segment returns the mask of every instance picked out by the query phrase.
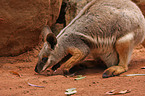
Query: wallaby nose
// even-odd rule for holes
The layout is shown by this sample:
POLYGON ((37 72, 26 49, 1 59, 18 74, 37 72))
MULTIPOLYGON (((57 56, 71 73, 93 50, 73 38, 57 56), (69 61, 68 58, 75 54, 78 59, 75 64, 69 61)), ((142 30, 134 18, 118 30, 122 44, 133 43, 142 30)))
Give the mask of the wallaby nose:
POLYGON ((35 72, 40 73, 40 72, 43 68, 48 59, 49 58, 46 57, 42 58, 42 61, 37 62, 37 64, 34 70, 35 72))
POLYGON ((40 73, 38 71, 38 67, 37 66, 39 65, 36 65, 35 70, 34 71, 38 73, 40 73))

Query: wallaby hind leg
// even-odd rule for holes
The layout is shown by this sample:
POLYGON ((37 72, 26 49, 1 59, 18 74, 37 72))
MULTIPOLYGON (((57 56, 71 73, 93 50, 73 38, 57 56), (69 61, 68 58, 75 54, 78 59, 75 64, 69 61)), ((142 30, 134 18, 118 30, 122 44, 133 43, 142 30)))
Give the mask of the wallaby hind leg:
POLYGON ((131 56, 133 49, 134 44, 133 40, 134 38, 134 34, 132 33, 130 33, 121 38, 116 41, 115 47, 117 52, 119 56, 119 61, 118 65, 109 67, 109 68, 105 70, 103 74, 103 78, 105 78, 118 75, 128 70, 128 64, 131 58, 131 56))

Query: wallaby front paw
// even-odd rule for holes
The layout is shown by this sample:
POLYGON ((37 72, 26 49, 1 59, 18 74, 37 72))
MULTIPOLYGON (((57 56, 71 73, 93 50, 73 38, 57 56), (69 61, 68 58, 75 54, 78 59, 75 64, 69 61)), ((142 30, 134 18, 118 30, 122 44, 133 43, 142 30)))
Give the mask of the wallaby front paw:
POLYGON ((64 76, 70 75, 69 69, 63 69, 64 76))
POLYGON ((120 74, 127 71, 128 68, 124 68, 121 66, 113 66, 111 67, 110 67, 104 71, 104 72, 102 77, 105 78, 106 78, 119 75, 120 74))
POLYGON ((60 68, 59 68, 53 72, 53 75, 64 75, 64 73, 62 69, 60 68))
POLYGON ((38 73, 45 76, 51 76, 53 74, 53 70, 49 69, 45 70, 44 72, 38 73))
POLYGON ((69 71, 70 70, 58 68, 57 70, 53 71, 52 75, 64 75, 65 76, 70 74, 69 71))

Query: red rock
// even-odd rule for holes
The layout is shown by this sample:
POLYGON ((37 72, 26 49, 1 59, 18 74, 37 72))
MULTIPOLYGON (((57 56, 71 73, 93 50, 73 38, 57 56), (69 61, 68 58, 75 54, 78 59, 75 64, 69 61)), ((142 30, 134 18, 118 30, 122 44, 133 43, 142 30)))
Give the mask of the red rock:
POLYGON ((38 44, 39 40, 39 34, 40 36, 41 29, 46 23, 47 22, 50 26, 55 23, 57 18, 58 18, 61 6, 62 0, 0 0, 0 56, 11 56, 18 55, 28 50, 30 50, 38 44))

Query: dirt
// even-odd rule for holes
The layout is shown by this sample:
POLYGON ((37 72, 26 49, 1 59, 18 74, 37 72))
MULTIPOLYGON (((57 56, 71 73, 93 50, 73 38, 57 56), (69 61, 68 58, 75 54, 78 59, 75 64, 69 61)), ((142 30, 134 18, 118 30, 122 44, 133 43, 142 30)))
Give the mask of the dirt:
MULTIPOLYGON (((37 53, 40 51, 34 51, 32 52, 28 52, 19 56, 15 57, 1 57, 0 60, 2 64, 1 63, 0 72, 0 96, 67 96, 64 94, 66 89, 71 88, 76 88, 77 92, 77 93, 72 96, 105 96, 105 93, 114 89, 117 90, 131 90, 131 92, 130 93, 126 93, 125 96, 145 96, 145 76, 139 76, 127 77, 117 76, 109 78, 102 78, 102 74, 104 70, 102 67, 99 67, 82 70, 76 73, 87 77, 81 80, 74 80, 74 77, 67 77, 67 78, 61 75, 49 76, 47 76, 39 75, 34 72, 34 68, 37 62, 37 53), (27 83, 36 84, 34 85, 44 86, 44 88, 40 88, 27 85, 29 84, 27 83), (11 71, 17 72, 20 76, 13 74, 11 71)), ((134 51, 132 57, 132 59, 129 66, 129 70, 121 75, 130 74, 145 74, 145 69, 140 69, 145 66, 145 50, 142 46, 138 46, 134 51)))

